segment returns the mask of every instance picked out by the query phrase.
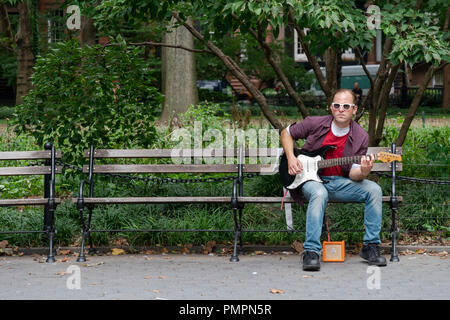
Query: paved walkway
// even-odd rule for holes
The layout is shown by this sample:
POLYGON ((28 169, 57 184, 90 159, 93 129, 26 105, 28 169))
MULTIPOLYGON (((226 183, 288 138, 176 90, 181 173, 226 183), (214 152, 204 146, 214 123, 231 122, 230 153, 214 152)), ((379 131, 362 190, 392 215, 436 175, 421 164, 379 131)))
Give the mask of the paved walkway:
POLYGON ((381 268, 368 268, 368 264, 356 255, 347 256, 345 263, 323 263, 320 272, 304 272, 301 268, 299 254, 285 253, 274 253, 258 255, 241 254, 239 263, 229 263, 229 256, 207 255, 194 254, 108 255, 88 257, 88 262, 77 264, 75 256, 57 256, 57 263, 42 263, 42 256, 0 257, 0 299, 125 299, 161 299, 218 300, 331 299, 450 299, 450 257, 431 256, 427 254, 401 255, 398 263, 389 263, 389 255, 384 255, 388 260, 388 266, 381 268))

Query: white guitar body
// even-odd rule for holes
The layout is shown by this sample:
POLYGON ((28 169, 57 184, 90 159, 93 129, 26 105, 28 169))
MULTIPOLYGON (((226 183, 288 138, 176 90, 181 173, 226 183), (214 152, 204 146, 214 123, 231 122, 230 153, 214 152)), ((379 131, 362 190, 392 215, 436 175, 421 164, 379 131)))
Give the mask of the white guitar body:
MULTIPOLYGON (((323 159, 328 151, 335 148, 334 146, 328 145, 311 152, 299 149, 294 149, 294 153, 299 161, 301 162, 303 168, 302 172, 296 175, 295 177, 289 174, 288 163, 286 154, 283 154, 280 160, 279 169, 280 176, 282 181, 283 187, 293 190, 299 187, 304 183, 308 181, 315 181, 323 183, 318 174, 318 169, 327 168, 335 166, 339 166, 361 162, 361 156, 359 155, 349 157, 337 158, 323 160, 323 159)), ((402 160, 400 155, 384 152, 380 152, 377 154, 373 155, 375 159, 386 163, 387 162, 400 161, 402 160)))
POLYGON ((286 187, 288 189, 294 189, 298 187, 304 183, 308 181, 312 181, 323 182, 320 178, 317 173, 319 168, 318 167, 318 162, 324 159, 320 156, 311 157, 301 154, 296 157, 302 163, 303 169, 301 173, 297 174, 293 183, 286 187))

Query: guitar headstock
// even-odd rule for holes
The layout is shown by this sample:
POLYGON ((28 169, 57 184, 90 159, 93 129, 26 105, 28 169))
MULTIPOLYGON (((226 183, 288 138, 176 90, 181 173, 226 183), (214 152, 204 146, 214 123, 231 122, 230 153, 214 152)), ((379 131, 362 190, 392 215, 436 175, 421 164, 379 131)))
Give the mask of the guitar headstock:
POLYGON ((377 155, 377 159, 385 163, 390 163, 394 161, 402 162, 402 158, 401 155, 397 154, 390 153, 386 152, 379 152, 377 155))

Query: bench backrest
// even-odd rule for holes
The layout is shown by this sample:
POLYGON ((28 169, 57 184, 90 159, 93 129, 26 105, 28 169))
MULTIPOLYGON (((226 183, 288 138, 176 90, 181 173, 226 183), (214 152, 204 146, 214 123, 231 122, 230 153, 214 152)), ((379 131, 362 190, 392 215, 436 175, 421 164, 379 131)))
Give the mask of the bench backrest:
MULTIPOLYGON (((0 161, 30 160, 51 160, 52 156, 52 150, 45 150, 43 151, 14 151, 0 152, 0 161)), ((3 163, 1 163, 0 170, 0 176, 30 175, 43 175, 52 173, 51 169, 51 165, 39 166, 3 166, 3 163)), ((61 153, 58 149, 55 152, 55 159, 61 159, 61 153)), ((62 173, 62 166, 55 166, 55 173, 62 173)))
MULTIPOLYGON (((274 174, 278 172, 278 166, 279 158, 282 153, 282 148, 250 148, 243 150, 241 155, 239 149, 123 149, 93 149, 92 165, 93 169, 92 173, 234 173, 238 171, 237 163, 243 163, 243 173, 255 173, 274 174), (178 164, 95 164, 93 159, 129 159, 131 158, 170 158, 178 164), (181 163, 184 158, 184 163, 181 163)), ((374 167, 372 171, 377 172, 387 172, 392 170, 392 163, 375 163, 374 167)), ((386 147, 370 147, 367 153, 391 152, 390 148, 386 147)), ((402 171, 402 163, 396 163, 396 171, 402 171)), ((83 153, 86 158, 90 158, 91 148, 83 153)), ((89 164, 82 167, 84 173, 89 173, 89 164)), ((397 154, 401 154, 401 148, 396 149, 397 154)))

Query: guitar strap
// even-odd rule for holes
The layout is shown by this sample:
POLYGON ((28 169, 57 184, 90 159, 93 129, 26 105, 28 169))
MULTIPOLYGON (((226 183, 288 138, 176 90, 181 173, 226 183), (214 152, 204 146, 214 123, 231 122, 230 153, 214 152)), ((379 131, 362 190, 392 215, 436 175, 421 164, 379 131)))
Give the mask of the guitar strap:
MULTIPOLYGON (((287 203, 285 204, 285 208, 286 226, 288 231, 290 231, 294 230, 293 226, 292 213, 292 205, 291 203, 287 203)), ((283 208, 284 199, 288 193, 290 197, 289 190, 283 187, 284 195, 281 204, 281 211, 283 208)))

